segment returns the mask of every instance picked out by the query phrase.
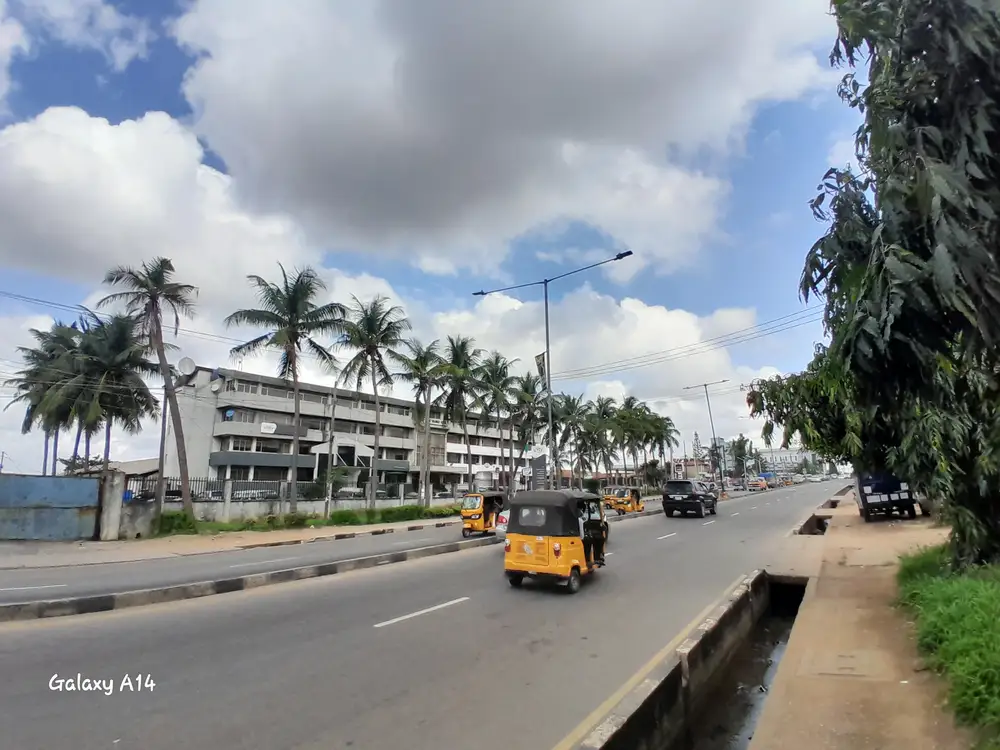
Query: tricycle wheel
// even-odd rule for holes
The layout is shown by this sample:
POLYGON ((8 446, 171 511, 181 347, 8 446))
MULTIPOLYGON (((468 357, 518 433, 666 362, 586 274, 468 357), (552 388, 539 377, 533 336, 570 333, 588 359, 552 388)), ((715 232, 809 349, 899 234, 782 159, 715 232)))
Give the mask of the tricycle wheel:
POLYGON ((471 530, 467 528, 463 528, 462 532, 463 538, 467 538, 471 536, 471 530))
POLYGON ((567 582, 567 593, 574 594, 578 593, 581 587, 581 575, 579 569, 574 568, 571 573, 567 582))
POLYGON ((508 581, 511 587, 518 588, 522 587, 523 581, 523 575, 508 575, 508 581))
POLYGON ((907 509, 907 518, 912 520, 917 517, 916 509, 915 505, 910 505, 907 509))
POLYGON ((872 522, 873 516, 871 510, 867 509, 863 511, 863 517, 865 522, 868 523, 872 522))

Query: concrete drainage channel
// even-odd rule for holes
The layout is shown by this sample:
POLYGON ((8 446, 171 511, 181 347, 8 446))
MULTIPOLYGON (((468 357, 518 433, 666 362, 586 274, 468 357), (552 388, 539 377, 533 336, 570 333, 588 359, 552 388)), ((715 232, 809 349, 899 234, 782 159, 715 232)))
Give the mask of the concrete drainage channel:
POLYGON ((756 570, 733 586, 710 616, 613 709, 611 713, 576 747, 598 750, 746 750, 787 641, 807 584, 807 578, 775 576, 756 570))
MULTIPOLYGON (((492 536, 405 550, 230 578, 108 594, 0 605, 0 622, 5 622, 96 613, 248 590, 265 586, 337 574, 498 544, 501 540, 492 536)), ((662 514, 662 508, 608 518, 609 522, 620 522, 634 518, 662 514)), ((312 540, 297 543, 318 543, 312 540)))

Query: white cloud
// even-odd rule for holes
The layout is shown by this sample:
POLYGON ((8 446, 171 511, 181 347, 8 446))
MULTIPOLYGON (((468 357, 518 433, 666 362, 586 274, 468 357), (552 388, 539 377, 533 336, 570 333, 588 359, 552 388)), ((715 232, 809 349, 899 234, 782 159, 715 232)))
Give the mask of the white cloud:
POLYGON ((827 156, 827 161, 830 166, 842 169, 849 166, 856 167, 857 161, 854 135, 837 139, 831 146, 827 156))
POLYGON ((688 262, 714 230, 728 189, 723 181, 670 163, 665 153, 693 154, 738 145, 756 109, 763 103, 797 98, 828 78, 812 48, 834 34, 825 0, 777 0, 761 3, 631 0, 613 5, 597 0, 553 0, 549 2, 468 3, 451 0, 360 2, 195 0, 174 26, 176 39, 200 57, 185 81, 184 91, 195 110, 195 128, 224 159, 245 195, 258 207, 295 213, 317 243, 405 257, 427 272, 486 271, 504 261, 507 240, 546 222, 569 218, 592 221, 638 254, 633 264, 607 270, 620 282, 645 267, 666 273, 688 262))
POLYGON ((6 113, 6 98, 12 86, 9 69, 14 57, 29 51, 30 45, 28 37, 22 25, 15 19, 10 16, 7 0, 0 0, 0 116, 6 113))
POLYGON ((13 0, 21 9, 25 22, 39 26, 48 36, 69 47, 96 51, 103 55, 115 71, 124 71, 133 60, 146 58, 151 44, 155 36, 147 20, 120 12, 115 6, 104 0, 13 0))

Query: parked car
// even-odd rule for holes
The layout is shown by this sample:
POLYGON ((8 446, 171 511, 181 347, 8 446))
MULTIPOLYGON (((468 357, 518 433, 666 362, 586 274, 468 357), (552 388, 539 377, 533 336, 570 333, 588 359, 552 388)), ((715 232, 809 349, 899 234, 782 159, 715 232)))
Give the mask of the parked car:
POLYGON ((752 479, 748 480, 747 484, 747 488, 749 492, 762 491, 768 488, 766 481, 758 478, 759 479, 752 479))
POLYGON ((702 519, 707 514, 716 515, 717 509, 718 496, 705 483, 694 480, 669 480, 664 487, 662 505, 665 515, 671 518, 676 511, 682 516, 691 513, 702 519))
MULTIPOLYGON (((889 472, 872 472, 859 474, 856 481, 855 490, 859 514, 866 522, 870 522, 877 515, 889 516, 897 513, 901 516, 905 514, 910 519, 915 518, 918 502, 914 492, 910 489, 908 484, 889 472)), ((920 505, 921 512, 926 514, 925 507, 920 505)))

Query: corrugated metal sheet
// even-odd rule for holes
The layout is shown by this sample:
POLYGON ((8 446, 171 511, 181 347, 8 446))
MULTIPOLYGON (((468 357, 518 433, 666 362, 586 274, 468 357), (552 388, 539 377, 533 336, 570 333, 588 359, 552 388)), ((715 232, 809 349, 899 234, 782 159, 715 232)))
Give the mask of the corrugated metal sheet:
POLYGON ((0 474, 0 540, 30 540, 63 541, 92 538, 96 527, 100 480, 95 477, 53 477, 0 474))

